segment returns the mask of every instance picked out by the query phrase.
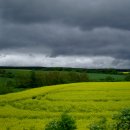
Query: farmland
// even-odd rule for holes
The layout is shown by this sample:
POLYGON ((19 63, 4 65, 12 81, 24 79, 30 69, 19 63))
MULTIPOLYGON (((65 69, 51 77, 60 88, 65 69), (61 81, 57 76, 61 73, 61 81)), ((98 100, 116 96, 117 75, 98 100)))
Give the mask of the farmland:
POLYGON ((107 118, 110 123, 111 121, 112 115, 117 113, 120 110, 124 108, 130 107, 130 82, 89 82, 87 83, 78 83, 59 85, 45 87, 35 88, 19 92, 3 95, 0 96, 0 125, 1 130, 5 130, 9 129, 14 130, 43 130, 46 124, 51 120, 59 117, 62 112, 66 111, 76 119, 78 130, 87 130, 90 124, 95 121, 100 119, 103 116, 107 118))
MULTIPOLYGON (((126 76, 129 74, 122 74, 115 70, 114 72, 113 72, 109 70, 96 70, 72 69, 69 70, 69 67, 68 69, 62 68, 63 70, 60 70, 61 68, 58 69, 53 68, 51 69, 47 68, 44 70, 40 69, 32 70, 31 68, 25 69, 7 69, 3 68, 5 69, 0 69, 0 94, 2 94, 19 91, 24 90, 31 88, 45 86, 60 84, 72 83, 81 82, 104 82, 111 81, 116 82, 121 81, 119 82, 126 81, 126 76)), ((129 76, 128 79, 129 81, 129 76)))

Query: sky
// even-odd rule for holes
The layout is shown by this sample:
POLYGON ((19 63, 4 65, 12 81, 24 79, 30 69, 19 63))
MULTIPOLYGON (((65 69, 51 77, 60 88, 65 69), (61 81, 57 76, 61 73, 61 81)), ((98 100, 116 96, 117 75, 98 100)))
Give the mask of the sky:
POLYGON ((0 0, 0 66, 34 66, 57 67, 95 68, 130 68, 130 0, 0 0))

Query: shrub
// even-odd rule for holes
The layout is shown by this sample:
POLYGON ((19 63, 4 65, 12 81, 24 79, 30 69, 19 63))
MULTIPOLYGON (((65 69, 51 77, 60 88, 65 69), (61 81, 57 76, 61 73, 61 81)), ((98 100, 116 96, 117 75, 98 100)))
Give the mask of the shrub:
POLYGON ((60 118, 59 124, 61 128, 61 130, 75 130, 76 128, 76 123, 74 119, 70 116, 65 113, 61 115, 61 120, 60 118))
POLYGON ((76 123, 74 119, 72 117, 65 113, 63 113, 60 118, 59 120, 55 120, 51 121, 48 125, 47 123, 45 130, 76 130, 76 123))
POLYGON ((54 120, 50 122, 46 125, 45 130, 59 130, 59 122, 55 120, 54 120))
POLYGON ((108 75, 105 79, 105 81, 110 82, 114 82, 115 80, 113 77, 109 76, 108 75))
POLYGON ((130 130, 130 108, 128 109, 129 108, 125 109, 127 108, 124 109, 119 113, 113 116, 113 122, 108 125, 107 126, 107 122, 106 118, 102 118, 99 122, 91 124, 90 126, 90 130, 130 130))
POLYGON ((115 127, 116 130, 130 130, 130 109, 124 109, 121 111, 122 112, 116 115, 114 115, 113 119, 116 120, 115 127))
POLYGON ((126 81, 130 81, 130 73, 126 75, 125 79, 126 81))
POLYGON ((96 123, 91 124, 90 126, 90 130, 106 130, 107 128, 107 126, 106 121, 107 121, 105 117, 102 117, 100 121, 96 123))

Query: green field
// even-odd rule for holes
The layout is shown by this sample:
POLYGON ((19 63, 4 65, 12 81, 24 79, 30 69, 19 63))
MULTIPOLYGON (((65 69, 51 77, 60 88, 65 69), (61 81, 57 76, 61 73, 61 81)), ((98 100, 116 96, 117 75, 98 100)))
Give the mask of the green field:
MULTIPOLYGON (((30 76, 31 70, 17 69, 3 69, 8 73, 10 73, 14 76, 11 78, 9 78, 5 76, 5 77, 0 76, 0 88, 3 88, 1 87, 6 86, 6 83, 11 80, 12 81, 16 82, 17 79, 22 79, 20 78, 28 79, 30 76)), ((97 82, 102 81, 108 81, 104 79, 108 78, 106 77, 111 77, 113 78, 115 82, 121 81, 125 81, 125 78, 128 73, 122 74, 112 74, 96 73, 86 73, 90 81, 91 83, 91 81, 95 82, 99 81, 97 82)), ((35 71, 37 75, 45 75, 51 72, 54 72, 52 71, 47 71, 37 70, 35 71)), ((58 71, 65 75, 70 72, 67 71, 58 71)), ((13 90, 15 90, 18 88, 13 87, 13 90)), ((21 89, 16 90, 18 91, 20 90, 21 92, 21 89)))
MULTIPOLYGON (((110 74, 96 73, 87 73, 89 77, 90 80, 99 81, 106 78, 106 77, 110 76, 114 78, 116 82, 117 81, 124 81, 125 75, 121 74, 123 75, 117 74, 110 74)), ((18 70, 14 69, 11 69, 7 70, 7 71, 12 73, 16 75, 16 76, 20 76, 23 75, 28 76, 30 72, 30 70, 16 69, 18 70)), ((50 71, 46 71, 38 70, 39 71, 35 71, 40 74, 41 73, 46 73, 50 71)), ((127 74, 129 73, 124 73, 127 74)))
POLYGON ((101 81, 106 78, 110 76, 110 77, 114 78, 115 81, 124 81, 125 77, 125 75, 121 75, 117 74, 119 75, 111 74, 106 74, 100 73, 102 74, 98 73, 88 73, 88 76, 90 80, 97 81, 101 81))
POLYGON ((120 110, 124 108, 130 107, 130 82, 96 82, 89 82, 87 83, 76 83, 72 84, 60 85, 46 87, 36 88, 20 92, 10 94, 2 95, 0 97, 0 130, 44 130, 45 125, 51 120, 59 117, 62 112, 66 111, 76 119, 78 130, 87 130, 90 123, 100 119, 103 116, 107 117, 108 120, 111 121, 112 115, 116 113, 120 110))

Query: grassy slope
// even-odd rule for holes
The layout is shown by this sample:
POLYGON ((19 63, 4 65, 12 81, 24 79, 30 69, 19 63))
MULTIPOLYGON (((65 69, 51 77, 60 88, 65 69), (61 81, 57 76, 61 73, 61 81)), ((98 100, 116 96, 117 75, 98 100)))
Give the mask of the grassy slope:
POLYGON ((5 95, 1 95, 0 98, 0 125, 1 130, 6 130, 7 128, 11 128, 11 130, 23 130, 25 127, 27 130, 31 130, 33 127, 37 130, 43 130, 44 127, 46 123, 47 123, 54 118, 57 118, 63 111, 67 111, 73 116, 77 119, 78 130, 85 130, 89 124, 95 120, 97 120, 102 116, 106 116, 109 120, 115 112, 116 113, 118 112, 117 111, 125 107, 130 107, 130 82, 122 82, 108 83, 94 82, 92 83, 79 83, 63 85, 58 85, 54 86, 37 88, 20 92, 5 95))
POLYGON ((106 77, 110 77, 109 76, 114 78, 116 82, 117 81, 124 81, 125 75, 121 75, 107 74, 93 73, 88 73, 88 75, 91 81, 92 80, 96 81, 94 80, 99 81, 102 79, 105 79, 106 77))

